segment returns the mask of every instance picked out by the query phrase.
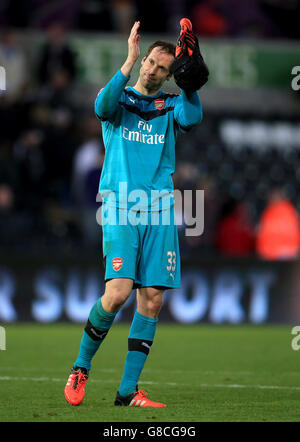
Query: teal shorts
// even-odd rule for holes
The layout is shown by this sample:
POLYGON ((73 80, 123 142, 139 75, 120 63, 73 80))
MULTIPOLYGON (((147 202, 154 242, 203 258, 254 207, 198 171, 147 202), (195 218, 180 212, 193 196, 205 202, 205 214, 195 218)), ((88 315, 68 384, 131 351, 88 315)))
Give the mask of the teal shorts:
POLYGON ((102 209, 103 255, 105 263, 105 281, 116 278, 128 278, 134 281, 133 288, 158 286, 165 288, 180 288, 180 257, 177 227, 174 222, 174 208, 159 212, 132 212, 122 209, 111 208, 104 205, 102 209))

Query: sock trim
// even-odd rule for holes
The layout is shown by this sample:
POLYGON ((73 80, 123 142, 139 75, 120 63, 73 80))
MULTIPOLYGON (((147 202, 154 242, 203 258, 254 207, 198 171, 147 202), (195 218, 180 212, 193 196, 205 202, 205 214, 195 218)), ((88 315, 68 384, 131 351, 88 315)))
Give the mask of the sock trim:
POLYGON ((158 322, 158 318, 153 318, 146 316, 143 315, 136 310, 135 314, 137 317, 138 318, 146 322, 151 323, 151 324, 156 323, 158 322))
POLYGON ((97 310, 100 315, 103 316, 104 316, 105 320, 111 320, 115 317, 118 312, 111 313, 106 311, 103 307, 102 304, 101 297, 96 303, 97 310))
POLYGON ((100 329, 95 327, 88 318, 84 331, 87 333, 89 337, 95 341, 99 341, 104 339, 106 336, 109 330, 110 329, 102 330, 100 329))
POLYGON ((136 351, 144 353, 147 355, 149 354, 153 341, 148 340, 144 339, 130 338, 128 338, 128 351, 136 351))

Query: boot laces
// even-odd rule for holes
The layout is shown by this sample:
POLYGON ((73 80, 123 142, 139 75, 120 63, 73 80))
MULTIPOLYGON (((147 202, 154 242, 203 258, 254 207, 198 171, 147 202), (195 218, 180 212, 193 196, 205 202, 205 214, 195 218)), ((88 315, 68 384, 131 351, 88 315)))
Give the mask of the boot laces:
POLYGON ((75 377, 74 382, 74 389, 77 391, 82 387, 84 386, 86 381, 87 381, 88 377, 87 375, 79 371, 75 371, 74 373, 75 377))
POLYGON ((146 397, 148 394, 148 392, 144 390, 138 390, 138 393, 143 396, 146 397))

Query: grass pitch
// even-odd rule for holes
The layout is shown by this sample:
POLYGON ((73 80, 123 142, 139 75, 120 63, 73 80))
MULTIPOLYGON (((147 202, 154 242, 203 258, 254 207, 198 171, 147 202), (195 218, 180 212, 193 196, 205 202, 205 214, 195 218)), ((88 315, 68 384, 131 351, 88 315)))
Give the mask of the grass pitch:
POLYGON ((140 388, 147 390, 151 399, 166 403, 168 407, 161 409, 122 407, 113 407, 113 401, 121 379, 127 348, 128 324, 115 324, 94 359, 86 389, 86 396, 80 407, 73 407, 66 402, 63 391, 71 366, 76 358, 84 325, 64 324, 43 325, 39 324, 6 324, 6 351, 0 351, 0 422, 36 422, 40 421, 47 422, 191 422, 300 421, 300 373, 299 369, 300 351, 293 351, 291 347, 291 326, 264 326, 168 325, 160 323, 158 327, 154 343, 139 383, 140 388))

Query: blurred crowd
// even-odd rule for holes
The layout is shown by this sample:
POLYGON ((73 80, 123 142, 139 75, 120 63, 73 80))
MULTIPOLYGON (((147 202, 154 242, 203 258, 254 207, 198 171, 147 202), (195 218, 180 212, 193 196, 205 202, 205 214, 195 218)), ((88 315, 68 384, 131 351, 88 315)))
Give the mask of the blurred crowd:
MULTIPOLYGON (((8 28, 2 32, 0 46, 0 65, 6 66, 7 88, 0 95, 0 248, 8 253, 16 250, 49 251, 75 251, 99 249, 101 240, 101 232, 96 220, 96 214, 99 204, 96 200, 100 175, 104 157, 104 148, 101 135, 101 126, 90 106, 74 101, 73 89, 78 73, 75 57, 67 41, 65 30, 61 25, 54 24, 47 28, 47 39, 29 72, 34 72, 33 77, 26 78, 28 61, 21 49, 14 31, 8 28)), ((178 157, 174 183, 176 189, 204 189, 205 233, 197 237, 184 235, 186 219, 179 227, 182 254, 184 258, 221 255, 228 256, 259 256, 270 259, 295 257, 299 255, 300 239, 298 213, 280 185, 271 189, 265 200, 263 210, 253 215, 246 200, 222 189, 218 184, 214 173, 202 173, 193 161, 193 155, 198 155, 199 149, 186 142, 179 139, 177 147, 178 157)), ((190 213, 196 213, 197 208, 193 206, 190 213)), ((214 151, 214 161, 218 151, 214 151)))
POLYGON ((72 91, 77 75, 76 59, 66 40, 65 32, 61 25, 54 24, 49 27, 46 41, 39 54, 34 66, 27 67, 28 60, 22 50, 14 31, 8 28, 2 32, 0 46, 0 65, 5 66, 6 74, 6 90, 0 94, 0 117, 1 121, 0 146, 0 244, 7 247, 28 248, 29 243, 33 250, 44 246, 50 248, 74 246, 74 241, 85 242, 85 234, 82 229, 82 217, 79 212, 91 207, 95 208, 100 169, 103 158, 103 148, 99 123, 96 119, 92 108, 87 108, 83 102, 80 107, 74 101, 72 91), (26 78, 26 72, 35 73, 30 78, 26 78))
MULTIPOLYGON (((182 258, 195 259, 199 257, 210 258, 217 257, 235 258, 258 257, 265 260, 282 260, 299 258, 300 249, 300 220, 298 211, 281 186, 271 188, 267 195, 264 206, 258 217, 255 217, 247 199, 239 199, 231 196, 229 192, 220 190, 212 177, 203 177, 194 183, 189 179, 183 183, 185 189, 187 185, 193 188, 195 193, 197 189, 204 190, 204 229, 202 234, 198 236, 187 235, 187 231, 193 226, 192 231, 196 226, 196 220, 192 225, 190 216, 185 216, 185 220, 179 220, 178 226, 182 258)), ((195 194, 191 205, 186 214, 192 213, 194 220, 197 214, 196 198, 195 194)), ((184 178, 185 173, 181 174, 181 166, 176 174, 175 180, 184 178)), ((192 165, 181 165, 187 169, 192 169, 192 165)), ((198 204, 198 214, 201 212, 198 204)), ((182 213, 179 206, 178 213, 182 213)))
POLYGON ((127 34, 132 24, 135 19, 142 20, 142 32, 160 33, 177 32, 179 19, 185 16, 190 18, 193 22, 195 31, 201 36, 214 37, 227 37, 273 38, 271 37, 298 39, 300 35, 299 22, 300 0, 156 0, 149 1, 139 0, 62 0, 58 2, 50 2, 46 0, 2 0, 0 4, 0 26, 10 26, 24 28, 45 29, 54 21, 61 20, 66 29, 88 31, 111 31, 127 34))

